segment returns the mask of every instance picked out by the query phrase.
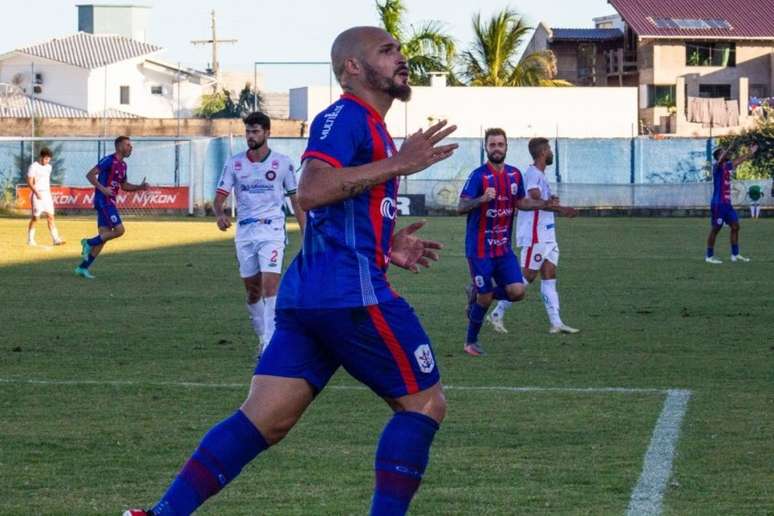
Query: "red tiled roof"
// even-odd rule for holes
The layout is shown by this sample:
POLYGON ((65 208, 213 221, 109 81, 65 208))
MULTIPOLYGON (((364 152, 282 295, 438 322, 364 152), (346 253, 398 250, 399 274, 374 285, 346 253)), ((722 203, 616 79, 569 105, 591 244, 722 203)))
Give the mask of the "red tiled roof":
POLYGON ((774 2, 770 0, 608 0, 632 29, 641 37, 705 38, 720 39, 765 39, 774 40, 774 2), (654 22, 658 18, 720 20, 726 20, 730 25, 729 29, 708 28, 698 29, 672 28, 658 28, 654 22))

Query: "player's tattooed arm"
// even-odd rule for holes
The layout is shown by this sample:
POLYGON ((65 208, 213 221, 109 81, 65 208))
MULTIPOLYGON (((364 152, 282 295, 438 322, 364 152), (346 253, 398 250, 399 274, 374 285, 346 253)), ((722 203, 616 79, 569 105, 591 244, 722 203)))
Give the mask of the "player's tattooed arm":
POLYGON ((121 184, 121 188, 126 191, 149 190, 150 186, 147 182, 145 176, 140 184, 135 184, 125 181, 121 184))
POLYGON ((491 187, 486 189, 484 193, 479 197, 473 198, 461 197, 458 203, 457 212, 459 214, 465 214, 475 209, 481 205, 494 199, 496 195, 496 190, 491 187))
POLYGON ((406 138, 399 152, 389 158, 361 165, 336 169, 327 162, 312 158, 305 161, 298 188, 298 200, 302 209, 307 211, 316 208, 336 203, 356 196, 370 188, 396 177, 414 174, 452 155, 458 144, 440 145, 441 141, 455 130, 456 126, 445 127, 447 122, 442 121, 424 131, 420 130, 406 138))

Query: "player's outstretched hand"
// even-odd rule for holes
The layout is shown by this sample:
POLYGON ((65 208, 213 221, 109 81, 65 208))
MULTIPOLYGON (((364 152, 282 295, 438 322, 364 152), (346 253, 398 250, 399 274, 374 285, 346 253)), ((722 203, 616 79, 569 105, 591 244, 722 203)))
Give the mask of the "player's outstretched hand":
POLYGON ((439 242, 428 240, 424 240, 414 235, 417 231, 425 225, 426 221, 422 220, 414 223, 396 232, 394 236, 391 258, 391 262, 397 266, 411 271, 415 273, 419 272, 418 264, 426 268, 430 267, 432 261, 436 261, 440 258, 436 250, 443 249, 443 245, 439 242))
POLYGON ((218 228, 222 231, 226 231, 231 225, 230 217, 225 214, 223 214, 217 217, 217 224, 218 228))
POLYGON ((458 144, 437 145, 458 128, 455 124, 446 128, 447 122, 443 119, 426 130, 421 129, 406 138, 396 156, 401 162, 402 175, 409 175, 423 170, 433 164, 450 157, 457 148, 458 144))
POLYGON ((143 190, 148 190, 150 187, 146 180, 146 177, 143 177, 143 179, 141 183, 140 184, 140 189, 143 190))

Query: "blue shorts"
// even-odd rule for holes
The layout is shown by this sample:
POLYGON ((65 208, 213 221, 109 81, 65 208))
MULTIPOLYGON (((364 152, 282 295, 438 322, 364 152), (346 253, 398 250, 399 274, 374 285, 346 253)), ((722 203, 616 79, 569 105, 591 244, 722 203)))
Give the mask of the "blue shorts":
POLYGON ((738 215, 731 204, 711 204, 711 224, 713 228, 719 228, 723 226, 723 224, 730 224, 738 222, 738 215))
POLYGON ((318 393, 322 390, 340 365, 350 374, 382 397, 395 398, 425 390, 439 382, 440 376, 429 339, 413 310, 403 298, 397 298, 377 305, 353 308, 319 309, 279 309, 276 313, 276 328, 270 343, 264 351, 255 369, 255 374, 306 379, 318 393))
POLYGON ((522 273, 517 259, 514 253, 510 252, 503 256, 494 258, 478 258, 468 257, 469 268, 473 284, 476 288, 478 293, 483 294, 487 294, 493 292, 495 286, 505 287, 511 284, 523 282, 522 273))
POLYGON ((115 205, 107 205, 100 208, 96 208, 98 220, 98 227, 107 227, 111 229, 122 224, 122 221, 117 208, 115 205))

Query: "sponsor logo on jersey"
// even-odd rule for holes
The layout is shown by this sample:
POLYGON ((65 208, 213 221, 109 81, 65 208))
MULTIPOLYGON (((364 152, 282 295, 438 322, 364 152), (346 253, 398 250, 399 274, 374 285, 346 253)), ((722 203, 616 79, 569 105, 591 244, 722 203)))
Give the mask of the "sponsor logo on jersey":
POLYGON ((518 186, 515 182, 510 185, 511 195, 517 195, 518 190, 518 186))
POLYGON ((395 219, 397 211, 397 207, 395 202, 393 198, 389 197, 385 197, 381 203, 380 209, 382 216, 391 220, 395 219))
POLYGON ((429 344, 423 344, 418 346, 414 352, 414 355, 421 371, 424 373, 430 373, 434 368, 434 359, 429 344))
POLYGON ((513 208, 502 208, 500 209, 487 209, 486 215, 488 218, 507 217, 511 216, 513 213, 513 208))
POLYGON ((273 160, 271 166, 272 170, 276 170, 279 168, 279 164, 280 164, 278 160, 273 160))
POLYGON ((234 170, 237 171, 237 172, 242 170, 242 165, 241 161, 238 161, 238 160, 234 162, 234 170))
POLYGON ((270 192, 274 190, 274 186, 270 184, 255 183, 253 184, 244 184, 240 185, 239 190, 240 192, 257 193, 270 192))
POLYGON ((265 175, 266 179, 270 181, 274 181, 274 178, 275 180, 277 175, 276 172, 274 170, 270 170, 265 173, 265 175))
POLYGON ((491 238, 487 239, 487 242, 490 247, 498 247, 507 246, 509 243, 509 238, 505 237, 501 237, 503 238, 491 238))
POLYGON ((328 136, 334 124, 337 117, 338 117, 344 106, 343 102, 342 104, 337 104, 332 112, 324 114, 323 117, 325 120, 321 133, 320 140, 325 140, 328 136))

